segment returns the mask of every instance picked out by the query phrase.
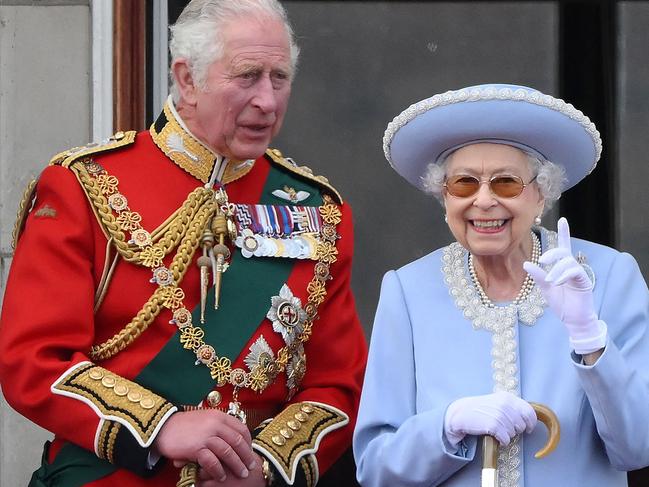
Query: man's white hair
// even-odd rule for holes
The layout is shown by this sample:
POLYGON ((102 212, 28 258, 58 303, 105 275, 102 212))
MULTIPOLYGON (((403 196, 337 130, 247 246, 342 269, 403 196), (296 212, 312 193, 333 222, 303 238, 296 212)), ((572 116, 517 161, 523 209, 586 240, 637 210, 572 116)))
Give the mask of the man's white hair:
MULTIPOLYGON (((280 21, 284 24, 290 43, 291 69, 295 72, 299 53, 299 49, 294 40, 294 35, 284 8, 277 0, 192 0, 184 9, 175 24, 170 27, 171 37, 169 45, 172 65, 176 59, 183 58, 187 60, 191 75, 197 86, 204 88, 209 66, 223 55, 224 43, 221 33, 228 22, 241 17, 253 17, 261 19, 273 18, 280 21)), ((179 91, 172 73, 171 78, 171 92, 174 102, 179 102, 179 91)))

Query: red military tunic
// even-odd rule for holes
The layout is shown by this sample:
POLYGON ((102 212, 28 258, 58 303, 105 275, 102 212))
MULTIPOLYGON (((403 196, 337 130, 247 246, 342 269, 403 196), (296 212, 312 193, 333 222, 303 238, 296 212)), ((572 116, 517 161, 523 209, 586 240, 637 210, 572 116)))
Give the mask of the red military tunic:
MULTIPOLYGON (((181 408, 198 404, 212 388, 219 391, 211 404, 225 407, 233 399, 233 374, 227 373, 229 382, 217 388, 204 364, 193 365, 198 356, 178 342, 183 330, 173 324, 173 306, 144 306, 156 291, 151 268, 127 259, 132 249, 139 250, 128 238, 135 228, 147 231, 155 243, 166 237, 169 251, 161 265, 185 267, 177 285, 185 294, 181 304, 190 311, 200 307, 200 272, 195 263, 202 250, 177 252, 189 230, 177 218, 175 240, 168 224, 191 192, 205 185, 217 158, 178 125, 169 107, 149 132, 117 134, 107 145, 60 154, 39 178, 34 205, 16 249, 4 301, 0 331, 0 377, 5 398, 17 411, 56 435, 46 454, 43 467, 35 474, 31 485, 174 486, 179 472, 168 462, 147 472, 146 462, 150 446, 167 418, 181 408), (124 209, 109 199, 110 190, 126 198, 124 209), (100 168, 103 179, 89 170, 100 168), (111 340, 117 346, 97 347, 111 340), (115 252, 122 234, 121 253, 115 252)), ((207 323, 193 325, 205 331, 204 346, 211 345, 219 355, 223 342, 245 325, 251 331, 239 339, 229 370, 245 370, 246 384, 254 377, 249 362, 261 335, 275 354, 289 343, 266 314, 284 284, 301 303, 295 309, 303 314, 306 303, 320 300, 310 337, 302 344, 308 367, 300 382, 297 355, 289 357, 292 387, 287 387, 287 370, 268 378, 263 390, 254 391, 247 385, 238 389, 238 400, 249 415, 251 428, 267 417, 275 419, 255 429, 255 450, 267 457, 276 470, 278 484, 313 485, 350 444, 366 356, 365 340, 357 319, 350 283, 353 240, 351 212, 325 180, 293 165, 274 150, 253 162, 229 162, 222 176, 230 203, 291 205, 272 193, 295 195, 297 188, 309 197, 300 205, 325 207, 319 192, 330 196, 328 208, 340 208, 334 256, 297 260, 287 256, 243 258, 241 250, 229 243, 233 254, 228 271, 222 276, 222 310, 209 310, 207 323), (287 424, 299 412, 304 422, 287 432, 287 424), (318 281, 313 269, 322 263, 329 275, 318 281), (210 333, 221 333, 218 343, 209 343, 210 333)))

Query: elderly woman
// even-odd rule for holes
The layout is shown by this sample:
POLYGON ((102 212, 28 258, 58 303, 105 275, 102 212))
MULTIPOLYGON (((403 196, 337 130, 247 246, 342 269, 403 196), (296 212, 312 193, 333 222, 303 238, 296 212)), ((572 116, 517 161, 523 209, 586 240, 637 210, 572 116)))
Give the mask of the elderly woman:
POLYGON ((456 241, 384 277, 371 340, 371 349, 354 441, 359 481, 364 486, 477 486, 481 483, 480 436, 487 435, 497 439, 499 486, 626 486, 626 471, 649 465, 649 292, 633 257, 600 245, 570 237, 567 221, 560 219, 557 234, 540 226, 540 216, 561 193, 592 172, 602 150, 599 134, 587 117, 567 103, 523 86, 484 85, 440 94, 409 107, 388 126, 384 141, 386 155, 394 169, 410 183, 435 195, 444 205, 447 223, 456 241), (556 413, 561 426, 561 438, 556 450, 544 459, 533 458, 548 436, 528 401, 542 402, 556 413))

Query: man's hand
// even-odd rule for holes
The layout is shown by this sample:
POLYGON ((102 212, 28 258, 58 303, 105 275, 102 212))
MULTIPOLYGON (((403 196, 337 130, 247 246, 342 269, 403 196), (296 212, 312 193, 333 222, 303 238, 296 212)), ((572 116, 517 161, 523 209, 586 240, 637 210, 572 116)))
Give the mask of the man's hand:
POLYGON ((266 487, 266 480, 264 479, 261 467, 263 461, 261 457, 255 453, 257 467, 250 469, 248 477, 243 479, 236 476, 228 470, 226 470, 227 479, 222 482, 210 477, 204 469, 199 469, 198 474, 198 482, 196 483, 196 487, 266 487))
POLYGON ((200 410, 176 413, 169 418, 162 428, 153 444, 155 452, 173 461, 175 466, 181 466, 189 462, 198 464, 199 470, 212 479, 219 481, 221 486, 228 476, 238 480, 248 478, 251 470, 259 469, 260 465, 257 455, 253 453, 251 446, 251 437, 247 427, 235 418, 217 410, 200 410))

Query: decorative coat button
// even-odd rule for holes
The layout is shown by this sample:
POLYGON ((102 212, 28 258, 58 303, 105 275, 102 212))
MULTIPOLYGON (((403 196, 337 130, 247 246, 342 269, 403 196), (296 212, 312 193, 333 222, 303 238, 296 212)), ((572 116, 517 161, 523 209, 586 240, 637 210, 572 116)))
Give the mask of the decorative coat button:
POLYGON ((293 437, 294 435, 293 431, 291 429, 285 428, 281 428, 280 431, 280 433, 284 438, 289 439, 293 437))
POLYGON ((279 446, 281 446, 285 445, 286 441, 286 439, 282 436, 278 435, 274 435, 273 437, 272 435, 272 442, 275 444, 279 446))
POLYGON ((299 412, 297 412, 294 416, 297 420, 303 423, 307 421, 308 419, 308 415, 301 411, 299 412))
POLYGON ((104 386, 108 388, 111 388, 115 386, 116 381, 114 377, 110 376, 104 376, 101 381, 104 386))
POLYGON ((151 409, 155 406, 155 402, 153 398, 149 397, 145 397, 139 401, 142 408, 147 409, 151 409))
POLYGON ((95 380, 99 380, 103 378, 104 374, 102 370, 97 368, 95 368, 90 370, 88 374, 91 379, 95 380))
POLYGON ((207 402, 210 407, 214 408, 218 406, 221 402, 222 401, 222 397, 220 392, 215 390, 210 392, 207 397, 207 402))
POLYGON ((121 397, 126 396, 129 391, 129 387, 124 384, 116 384, 113 390, 116 395, 121 397))
POLYGON ((136 391, 130 391, 127 395, 128 400, 134 403, 138 403, 142 398, 142 394, 140 392, 136 391))
POLYGON ((298 431, 301 427, 302 426, 300 422, 295 420, 290 420, 287 422, 287 426, 291 429, 295 431, 298 431))
POLYGON ((314 412, 314 408, 310 405, 305 403, 301 405, 300 409, 305 413, 309 414, 314 412))

